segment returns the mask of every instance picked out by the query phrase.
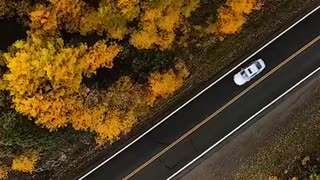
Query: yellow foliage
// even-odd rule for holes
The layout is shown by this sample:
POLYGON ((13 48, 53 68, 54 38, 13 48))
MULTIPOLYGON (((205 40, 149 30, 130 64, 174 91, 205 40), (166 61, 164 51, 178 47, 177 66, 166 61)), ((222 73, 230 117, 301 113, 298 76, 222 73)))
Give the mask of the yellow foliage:
MULTIPOLYGON (((5 61, 9 70, 4 76, 3 81, 6 90, 9 90, 12 96, 15 109, 19 112, 30 117, 36 118, 36 123, 51 130, 55 130, 59 128, 64 127, 71 123, 75 123, 74 127, 77 129, 90 129, 88 125, 81 125, 76 123, 81 119, 88 116, 86 112, 90 111, 84 107, 81 97, 79 97, 79 93, 86 91, 86 88, 81 88, 82 78, 83 74, 87 74, 94 73, 97 68, 102 67, 106 67, 110 68, 113 66, 112 62, 115 57, 123 48, 114 44, 110 46, 106 46, 105 42, 99 41, 93 47, 89 48, 85 45, 81 45, 77 47, 65 47, 63 43, 62 39, 48 39, 45 41, 34 37, 24 41, 18 41, 14 44, 9 52, 4 54, 5 61), (79 111, 84 113, 79 115, 79 111)), ((96 110, 89 116, 96 119, 96 110)))
POLYGON ((175 0, 170 1, 162 0, 158 2, 141 2, 138 0, 120 0, 116 1, 110 0, 100 0, 98 9, 88 6, 83 0, 50 0, 48 5, 36 5, 29 14, 31 21, 30 27, 32 35, 42 36, 55 35, 58 29, 64 28, 72 32, 79 32, 83 35, 90 33, 96 33, 101 35, 106 32, 110 37, 118 40, 122 40, 126 34, 132 35, 131 43, 136 47, 142 49, 150 49, 159 46, 162 51, 171 47, 175 37, 175 30, 186 24, 185 19, 192 15, 191 14, 199 5, 200 0, 191 0, 187 1, 175 0), (138 17, 140 18, 139 29, 133 31, 129 29, 128 24, 138 17), (150 37, 149 44, 143 40, 150 37))
MULTIPOLYGON (((82 130, 94 132, 97 134, 96 140, 99 145, 117 140, 121 134, 128 133, 136 123, 141 110, 148 105, 152 105, 157 98, 163 98, 168 96, 180 87, 189 73, 183 63, 177 63, 175 66, 175 71, 171 70, 165 73, 155 73, 150 76, 149 82, 150 88, 137 84, 134 85, 129 77, 122 77, 106 92, 99 92, 91 91, 82 84, 82 75, 93 73, 97 68, 102 67, 112 68, 112 59, 123 49, 116 45, 106 46, 105 42, 101 41, 97 42, 94 46, 89 48, 85 45, 81 45, 77 47, 65 47, 61 39, 52 40, 48 39, 46 43, 34 36, 26 41, 17 41, 12 47, 8 53, 4 53, 5 61, 9 70, 4 76, 4 83, 7 84, 5 88, 11 92, 15 109, 19 112, 35 119, 36 124, 54 130, 70 125, 76 130, 82 130)), ((20 165, 15 165, 16 169, 19 169, 20 165)))
POLYGON ((310 162, 310 156, 307 156, 303 158, 301 162, 303 166, 307 165, 308 162, 310 162))
POLYGON ((153 96, 151 102, 152 104, 156 98, 160 96, 161 97, 166 97, 174 92, 178 87, 182 85, 181 81, 178 81, 176 76, 173 70, 169 70, 169 71, 163 74, 159 73, 153 73, 150 78, 149 83, 151 87, 152 93, 153 91, 153 96))
POLYGON ((59 95, 53 93, 48 95, 41 95, 37 94, 29 98, 14 98, 13 101, 15 105, 16 110, 21 113, 32 117, 36 118, 36 123, 45 127, 51 130, 55 130, 58 128, 64 127, 70 123, 72 116, 69 115, 74 113, 75 111, 79 111, 81 106, 79 101, 74 97, 59 97, 59 95))
MULTIPOLYGON (((101 99, 94 102, 94 106, 90 108, 83 103, 80 109, 75 109, 74 112, 70 113, 70 117, 72 118, 72 126, 77 130, 89 130, 97 134, 96 141, 98 145, 103 145, 107 141, 111 143, 118 139, 121 134, 125 134, 130 131, 137 120, 137 116, 135 111, 140 107, 146 105, 145 98, 146 92, 141 91, 138 87, 132 87, 132 83, 129 77, 122 77, 116 82, 106 94, 100 93, 101 99)), ((99 98, 99 95, 94 96, 99 98)))
POLYGON ((242 27, 246 21, 246 15, 251 13, 253 10, 260 9, 261 5, 261 0, 227 0, 226 5, 225 3, 226 6, 218 9, 218 17, 217 22, 212 25, 209 27, 210 31, 210 33, 233 34, 238 33, 241 31, 242 27))
POLYGON ((261 8, 261 0, 228 0, 226 3, 226 5, 230 7, 234 13, 241 14, 241 13, 248 14, 252 12, 254 10, 256 10, 261 8))
POLYGON ((54 34, 58 28, 58 25, 63 23, 67 28, 72 29, 76 29, 77 26, 79 26, 79 21, 81 14, 81 10, 84 9, 85 4, 80 0, 50 0, 50 6, 37 5, 29 14, 31 20, 30 29, 34 35, 45 35, 48 33, 54 34))
POLYGON ((7 15, 12 16, 13 14, 21 17, 22 16, 27 15, 31 8, 31 6, 30 1, 26 0, 15 1, 9 0, 0 0, 0 18, 5 15, 7 15))
MULTIPOLYGON (((80 105, 73 109, 70 114, 70 118, 72 123, 72 127, 77 130, 87 130, 91 131, 96 132, 97 127, 106 119, 105 113, 109 110, 108 109, 102 105, 97 105, 91 108, 87 107, 82 103, 78 103, 80 105)), ((112 141, 112 139, 103 139, 106 140, 112 141)))
POLYGON ((6 0, 0 0, 0 17, 5 15, 7 11, 6 2, 6 0))
POLYGON ((4 54, 5 61, 10 71, 4 75, 4 80, 8 82, 8 86, 7 88, 11 93, 11 95, 20 96, 33 94, 40 88, 50 88, 47 83, 49 82, 53 89, 64 88, 70 93, 78 92, 81 84, 83 73, 90 74, 100 67, 106 67, 111 68, 113 60, 118 53, 123 49, 117 45, 106 46, 103 42, 98 42, 91 48, 89 48, 85 45, 81 45, 77 47, 65 47, 62 38, 42 40, 35 38, 31 38, 26 41, 18 41, 12 45, 11 51, 4 54))
POLYGON ((194 10, 199 6, 199 0, 184 1, 176 0, 171 1, 159 1, 157 5, 148 3, 143 6, 144 12, 141 17, 140 24, 139 23, 140 29, 135 31, 131 36, 130 43, 134 46, 139 49, 151 49, 157 46, 162 50, 170 49, 175 39, 175 30, 185 23, 185 18, 189 17, 194 10))
POLYGON ((123 77, 120 77, 118 81, 117 80, 109 90, 109 92, 117 93, 127 91, 133 86, 133 84, 130 78, 131 77, 125 76, 121 76, 123 77))
POLYGON ((179 25, 181 20, 183 20, 180 17, 180 12, 175 9, 172 7, 168 7, 167 11, 166 9, 167 14, 166 16, 162 16, 162 17, 158 19, 157 26, 162 30, 168 32, 173 32, 177 25, 179 25))
POLYGON ((4 180, 8 179, 8 174, 10 170, 10 168, 4 165, 1 165, 0 168, 0 180, 4 180))
POLYGON ((17 171, 31 173, 34 169, 36 165, 38 158, 38 153, 35 151, 31 151, 33 152, 29 152, 20 156, 18 156, 13 159, 12 166, 12 170, 16 170, 17 171))
MULTIPOLYGON (((176 64, 175 69, 164 73, 154 73, 150 77, 148 86, 139 84, 133 84, 129 77, 122 77, 106 91, 97 92, 86 88, 82 82, 83 76, 94 74, 99 67, 112 68, 114 58, 124 49, 116 44, 107 45, 106 41, 99 41, 89 48, 85 43, 75 46, 66 46, 61 38, 54 36, 43 36, 49 33, 54 34, 63 22, 70 22, 69 30, 77 30, 83 34, 94 32, 103 33, 107 31, 112 38, 121 39, 128 33, 127 23, 140 14, 139 0, 122 0, 116 1, 102 0, 97 9, 89 9, 86 13, 82 12, 82 8, 89 8, 79 0, 75 1, 69 0, 65 1, 51 0, 48 6, 35 6, 30 14, 31 24, 31 32, 26 40, 15 42, 7 53, 3 53, 3 58, 8 70, 4 75, 0 86, 9 91, 13 101, 14 108, 20 113, 34 119, 37 125, 45 127, 52 131, 70 125, 76 130, 90 131, 96 133, 96 142, 101 145, 106 142, 112 142, 118 139, 120 135, 128 133, 136 123, 141 110, 154 103, 157 98, 165 98, 181 87, 185 79, 189 74, 184 64, 180 63, 176 64), (72 20, 72 17, 81 17, 76 20, 72 20)), ((158 46, 162 49, 170 48, 175 38, 175 29, 184 23, 184 19, 196 8, 199 0, 192 1, 192 3, 175 0, 171 2, 164 3, 162 7, 148 8, 141 15, 143 28, 132 36, 131 41, 139 47, 146 49, 158 46)), ((28 172, 32 171, 37 160, 36 155, 31 153, 15 158, 12 168, 19 171, 28 172)))
POLYGON ((107 116, 107 119, 103 122, 98 123, 95 128, 95 132, 96 132, 98 136, 97 136, 96 140, 99 145, 101 145, 105 142, 106 138, 108 140, 112 140, 109 142, 113 143, 112 142, 118 139, 122 132, 124 134, 130 131, 135 123, 136 122, 136 118, 132 111, 129 112, 125 114, 123 114, 119 111, 115 110, 116 111, 110 111, 107 116))
POLYGON ((225 10, 223 10, 219 11, 219 21, 218 31, 221 33, 228 34, 232 34, 237 33, 241 30, 240 27, 244 24, 246 20, 244 16, 237 14, 227 9, 225 10))
POLYGON ((152 93, 150 97, 149 104, 152 105, 158 97, 165 98, 173 94, 176 90, 182 86, 186 77, 188 77, 189 73, 186 67, 183 63, 177 63, 175 67, 178 72, 176 73, 172 70, 170 70, 164 73, 160 73, 158 72, 151 74, 150 78, 149 79, 149 83, 151 90, 152 93))
POLYGON ((54 89, 55 88, 65 87, 71 90, 72 93, 79 89, 82 76, 82 72, 86 70, 87 66, 84 61, 80 58, 85 52, 87 48, 84 44, 76 48, 65 48, 62 39, 58 38, 59 39, 49 39, 45 41, 37 39, 31 39, 27 41, 18 41, 12 45, 11 51, 8 53, 4 53, 4 56, 9 72, 4 75, 4 80, 8 82, 8 89, 12 95, 18 96, 31 95, 35 93, 39 87, 43 87, 48 80, 54 89))
POLYGON ((175 38, 175 34, 173 33, 166 33, 161 35, 160 34, 158 41, 157 40, 157 45, 158 45, 160 50, 164 50, 169 49, 171 48, 175 38))
POLYGON ((310 176, 309 174, 309 180, 319 180, 320 179, 320 175, 314 172, 314 174, 313 172, 310 176))
POLYGON ((269 175, 268 180, 278 180, 280 179, 276 176, 270 176, 269 175))
POLYGON ((44 32, 48 32, 48 31, 52 33, 53 32, 57 29, 58 25, 57 18, 55 14, 52 14, 52 13, 49 8, 45 7, 40 5, 41 6, 38 6, 31 12, 30 13, 31 24, 30 25, 31 30, 36 30, 41 28, 41 30, 36 32, 38 33, 36 34, 44 34, 44 32))
POLYGON ((139 3, 137 0, 121 0, 117 2, 110 0, 101 0, 98 9, 89 9, 83 13, 80 19, 79 26, 78 28, 80 33, 85 34, 93 32, 100 34, 107 32, 110 37, 115 39, 119 39, 119 40, 123 39, 124 35, 128 34, 129 32, 127 25, 129 22, 138 16, 140 12, 139 3))
POLYGON ((89 65, 89 69, 88 70, 90 73, 95 72, 97 68, 103 67, 112 68, 113 66, 113 61, 116 56, 122 51, 122 47, 118 45, 115 44, 110 46, 107 46, 105 41, 99 41, 91 48, 90 48, 89 52, 85 57, 87 66, 88 65, 89 65))
POLYGON ((139 4, 139 0, 118 0, 117 4, 118 6, 121 10, 122 15, 128 19, 128 20, 132 20, 137 17, 140 12, 139 4))
POLYGON ((154 47, 155 42, 157 42, 158 38, 156 31, 155 29, 152 33, 152 31, 148 31, 142 30, 143 31, 138 31, 131 35, 130 43, 134 45, 136 48, 141 49, 150 49, 154 47))

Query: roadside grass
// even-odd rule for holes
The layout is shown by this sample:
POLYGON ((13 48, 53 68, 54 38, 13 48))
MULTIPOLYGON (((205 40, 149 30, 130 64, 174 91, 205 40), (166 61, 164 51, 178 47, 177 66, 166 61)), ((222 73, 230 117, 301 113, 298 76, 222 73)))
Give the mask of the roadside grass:
POLYGON ((296 122, 288 127, 279 127, 281 130, 275 135, 276 139, 265 143, 258 151, 250 161, 250 167, 247 169, 242 169, 236 177, 240 180, 267 179, 273 177, 278 177, 281 179, 290 179, 297 176, 300 180, 308 177, 304 171, 309 171, 310 168, 303 169, 302 161, 307 156, 312 156, 312 158, 319 157, 320 155, 320 111, 320 88, 314 89, 313 95, 294 111, 294 113, 289 116, 289 120, 296 122))

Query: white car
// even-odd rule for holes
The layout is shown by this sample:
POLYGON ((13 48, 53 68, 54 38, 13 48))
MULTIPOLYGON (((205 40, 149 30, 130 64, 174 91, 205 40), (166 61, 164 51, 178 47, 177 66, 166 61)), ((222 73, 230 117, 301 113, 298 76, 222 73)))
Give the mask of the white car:
POLYGON ((234 82, 238 85, 240 86, 244 84, 249 81, 263 70, 266 66, 263 60, 261 59, 259 59, 257 60, 245 68, 241 69, 241 71, 234 75, 234 82))

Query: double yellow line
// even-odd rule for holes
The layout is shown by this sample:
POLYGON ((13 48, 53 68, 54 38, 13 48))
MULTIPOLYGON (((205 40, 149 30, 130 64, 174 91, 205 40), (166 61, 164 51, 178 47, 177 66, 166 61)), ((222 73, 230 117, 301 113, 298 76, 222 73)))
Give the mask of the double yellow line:
POLYGON ((300 54, 318 41, 320 40, 320 35, 314 39, 290 56, 277 66, 262 77, 255 82, 250 86, 243 91, 228 102, 223 106, 216 111, 184 134, 179 138, 172 143, 150 159, 146 162, 130 173, 130 174, 123 178, 123 180, 127 180, 132 177, 140 171, 169 150, 180 142, 198 129, 205 124, 211 119, 221 112, 241 97, 260 83, 267 78, 286 64, 300 54))

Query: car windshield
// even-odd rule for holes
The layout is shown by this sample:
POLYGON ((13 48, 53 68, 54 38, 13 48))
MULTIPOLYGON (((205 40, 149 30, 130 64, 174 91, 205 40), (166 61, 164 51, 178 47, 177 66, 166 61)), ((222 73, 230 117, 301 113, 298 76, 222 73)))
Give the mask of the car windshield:
POLYGON ((258 69, 261 69, 262 67, 260 63, 258 62, 255 63, 258 69))
POLYGON ((247 78, 249 76, 244 72, 246 71, 241 71, 240 73, 243 78, 247 78))

